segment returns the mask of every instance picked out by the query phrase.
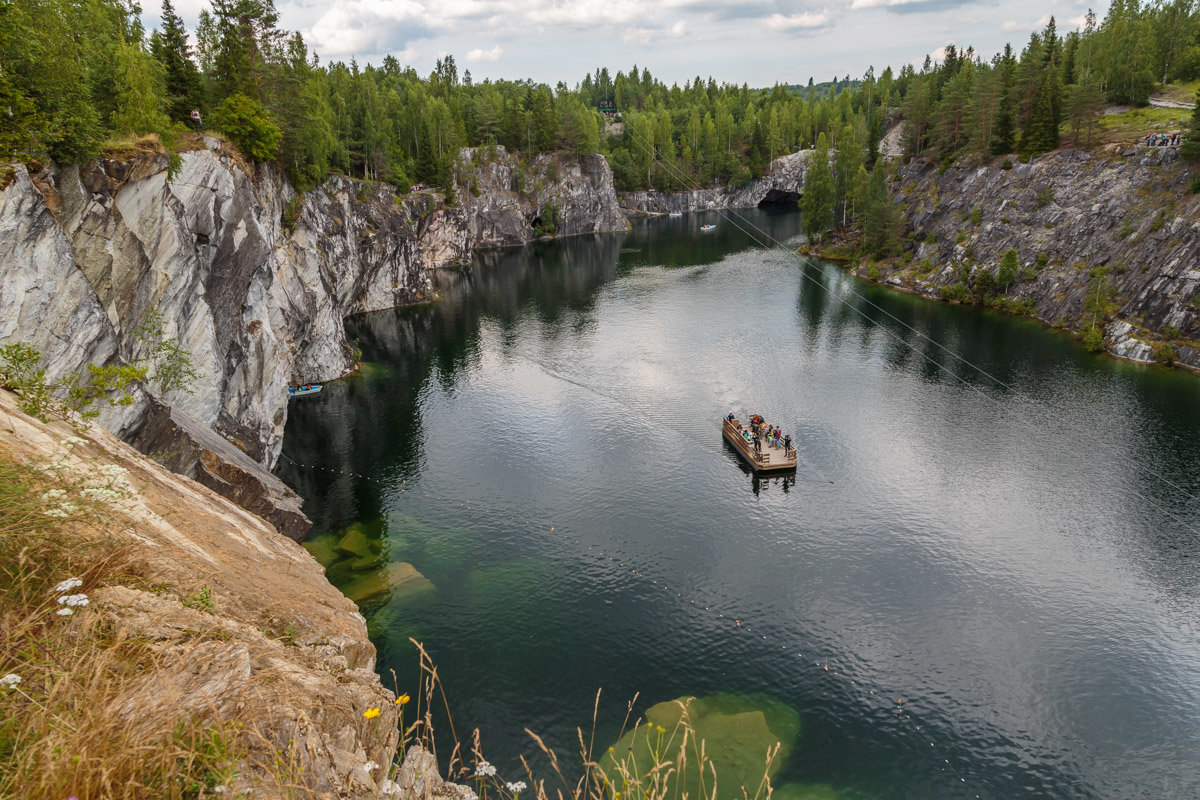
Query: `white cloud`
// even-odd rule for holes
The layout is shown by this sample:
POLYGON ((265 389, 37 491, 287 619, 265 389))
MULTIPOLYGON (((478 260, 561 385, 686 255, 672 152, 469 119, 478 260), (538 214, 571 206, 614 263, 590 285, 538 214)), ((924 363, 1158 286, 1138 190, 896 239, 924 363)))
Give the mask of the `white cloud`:
POLYGON ((854 10, 874 8, 889 7, 907 4, 913 2, 918 2, 918 0, 852 0, 850 8, 854 10))
POLYGON ((780 31, 808 30, 828 26, 830 19, 829 14, 822 12, 803 12, 787 16, 777 13, 771 15, 766 21, 766 26, 773 30, 780 31))
POLYGON ((496 45, 491 48, 486 50, 478 48, 470 50, 467 54, 466 59, 469 62, 494 62, 499 60, 503 54, 503 50, 500 45, 496 45))

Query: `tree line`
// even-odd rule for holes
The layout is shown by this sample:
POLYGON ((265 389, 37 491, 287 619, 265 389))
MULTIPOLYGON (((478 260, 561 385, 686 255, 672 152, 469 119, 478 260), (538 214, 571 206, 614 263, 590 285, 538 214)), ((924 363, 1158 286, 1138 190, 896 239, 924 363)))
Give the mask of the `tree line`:
POLYGON ((949 44, 940 60, 831 82, 757 89, 700 78, 668 86, 642 66, 614 73, 599 67, 574 86, 501 80, 477 82, 448 55, 425 77, 388 55, 379 65, 322 64, 298 33, 281 30, 272 0, 212 0, 190 32, 168 0, 162 0, 161 27, 147 34, 137 5, 119 0, 11 0, 0 15, 0 143, 0 152, 13 159, 79 161, 95 156, 114 137, 156 133, 166 142, 186 130, 193 107, 253 160, 277 162, 299 189, 311 187, 333 172, 405 186, 417 182, 452 190, 454 164, 462 146, 502 145, 527 157, 553 151, 606 154, 618 188, 674 190, 701 185, 737 186, 760 176, 776 156, 812 148, 816 167, 806 197, 813 235, 850 220, 887 222, 885 177, 877 167, 883 135, 902 118, 906 154, 944 160, 1015 153, 1036 155, 1058 147, 1065 136, 1084 144, 1106 103, 1144 104, 1156 83, 1200 77, 1200 19, 1196 0, 1115 0, 1102 21, 1090 12, 1082 28, 1061 36, 1053 19, 1017 52, 1010 45, 990 60, 949 44))

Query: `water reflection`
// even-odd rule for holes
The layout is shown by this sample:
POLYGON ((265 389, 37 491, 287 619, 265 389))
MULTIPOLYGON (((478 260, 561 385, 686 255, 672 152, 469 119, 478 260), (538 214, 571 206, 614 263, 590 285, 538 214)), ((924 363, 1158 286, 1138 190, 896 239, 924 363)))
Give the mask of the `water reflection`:
MULTIPOLYGON (((481 726, 491 760, 512 772, 531 751, 524 726, 569 751, 576 727, 589 721, 596 688, 605 688, 596 741, 616 743, 627 699, 640 692, 640 709, 681 696, 766 695, 801 713, 800 739, 778 782, 847 797, 1133 797, 1182 797, 1200 794, 1200 705, 1197 544, 1200 521, 1200 383, 1194 377, 1119 364, 1083 353, 1073 340, 1029 323, 866 287, 832 266, 765 252, 730 224, 702 236, 701 216, 640 221, 627 236, 590 237, 484 254, 468 269, 439 273, 440 304, 356 318, 346 325, 365 353, 363 373, 293 405, 285 446, 284 477, 302 491, 332 577, 362 596, 382 668, 408 673, 415 634, 435 653, 460 729, 481 726), (800 460, 795 475, 754 477, 720 435, 719 417, 730 410, 758 410, 794 434, 800 460), (402 570, 380 577, 374 562, 411 563, 429 585, 402 570)), ((798 230, 797 216, 760 214, 755 219, 783 240, 798 230)))

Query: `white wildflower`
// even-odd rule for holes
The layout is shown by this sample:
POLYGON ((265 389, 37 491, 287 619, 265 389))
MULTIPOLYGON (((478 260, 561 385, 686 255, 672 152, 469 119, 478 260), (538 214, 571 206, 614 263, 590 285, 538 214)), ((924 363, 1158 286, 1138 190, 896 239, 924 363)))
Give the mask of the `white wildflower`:
POLYGON ((128 471, 127 469, 115 464, 106 464, 99 467, 98 470, 101 474, 112 477, 119 477, 125 475, 128 471))
POLYGON ((82 580, 78 578, 72 577, 61 582, 55 587, 54 592, 61 594, 69 591, 83 584, 82 580))
POLYGON ((87 594, 82 594, 66 595, 58 598, 58 604, 73 607, 78 607, 87 606, 90 602, 87 594))
POLYGON ((41 495, 42 500, 48 501, 57 499, 66 495, 66 490, 62 489, 50 489, 41 495))
POLYGON ((511 793, 516 794, 526 789, 527 787, 525 781, 517 781, 515 782, 510 782, 506 783, 506 787, 511 793))
POLYGON ((70 463, 64 459, 56 459, 56 460, 49 462, 41 467, 41 470, 45 472, 51 472, 68 468, 70 463))
POLYGON ((215 794, 219 794, 224 793, 226 787, 222 786, 217 786, 212 788, 212 792, 215 794))
POLYGON ((21 681, 21 677, 13 672, 0 677, 0 686, 1 686, 7 689, 14 689, 21 681))
POLYGON ((369 774, 374 769, 378 768, 378 764, 373 761, 368 761, 363 765, 362 769, 369 774))
POLYGON ((69 616, 73 615, 74 611, 72 608, 67 608, 65 607, 60 609, 55 613, 59 616, 69 616))
POLYGON ((68 448, 78 445, 82 445, 87 443, 87 440, 77 436, 70 436, 61 440, 61 445, 68 448))
POLYGON ((56 508, 52 509, 49 509, 44 512, 45 516, 53 518, 66 518, 69 514, 60 508, 56 508))
POLYGON ((496 768, 485 760, 481 760, 477 764, 475 772, 475 777, 491 777, 496 775, 496 768))

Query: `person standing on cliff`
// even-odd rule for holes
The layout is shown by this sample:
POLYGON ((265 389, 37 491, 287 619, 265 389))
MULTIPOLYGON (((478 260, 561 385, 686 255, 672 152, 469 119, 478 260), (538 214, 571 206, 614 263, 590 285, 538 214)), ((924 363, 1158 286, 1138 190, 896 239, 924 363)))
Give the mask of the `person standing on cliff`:
POLYGON ((194 108, 191 110, 190 117, 192 122, 198 134, 203 132, 203 126, 200 112, 194 108))

